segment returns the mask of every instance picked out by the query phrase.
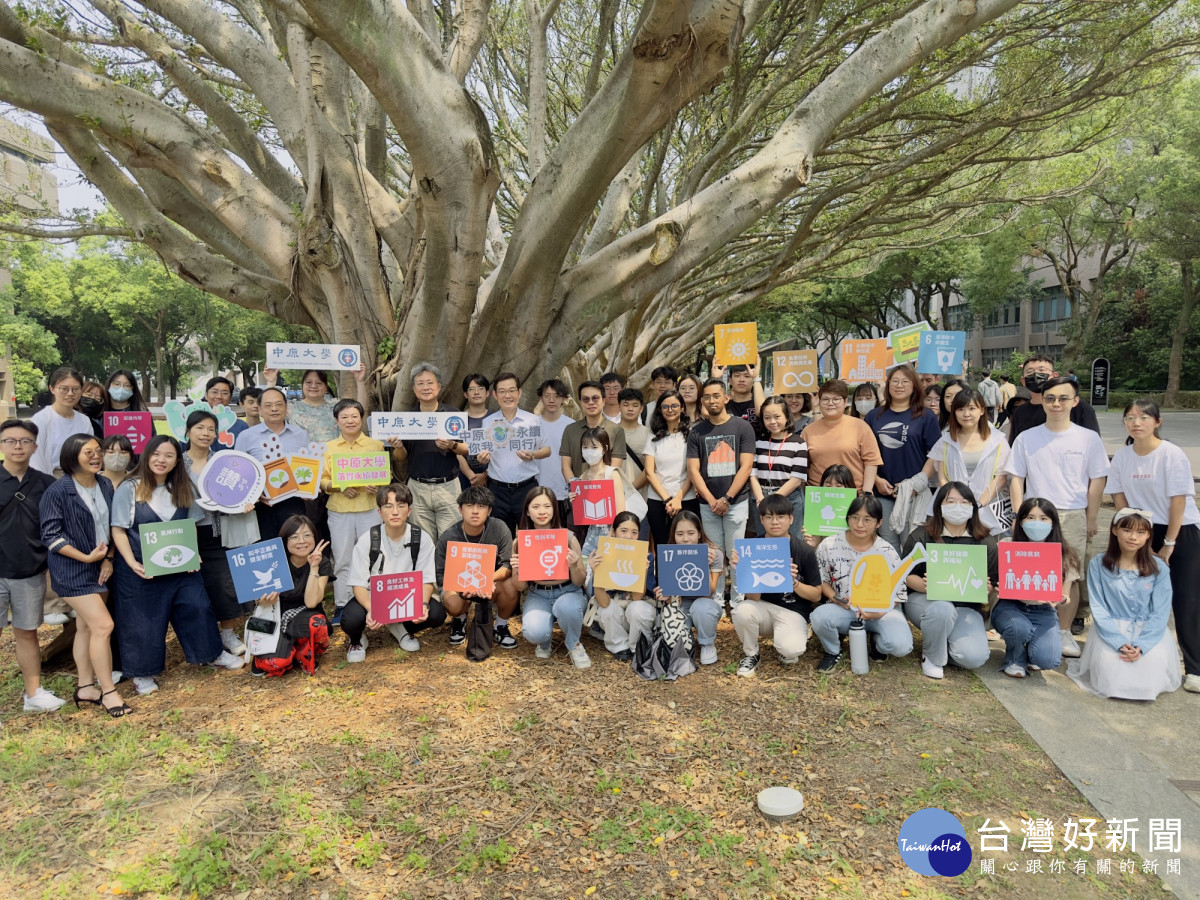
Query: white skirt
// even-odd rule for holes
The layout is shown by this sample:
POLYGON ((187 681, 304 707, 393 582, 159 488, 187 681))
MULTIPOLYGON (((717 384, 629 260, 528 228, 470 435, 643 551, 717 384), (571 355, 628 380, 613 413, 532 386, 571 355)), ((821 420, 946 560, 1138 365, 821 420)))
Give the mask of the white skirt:
MULTIPOLYGON (((1179 651, 1175 636, 1169 629, 1153 648, 1132 664, 1122 660, 1117 651, 1108 646, 1091 627, 1084 651, 1078 660, 1069 660, 1067 674, 1079 686, 1102 697, 1135 700, 1155 700, 1160 693, 1175 691, 1181 686, 1182 678, 1179 651)), ((1119 619, 1116 623, 1131 641, 1142 631, 1143 625, 1119 619)))

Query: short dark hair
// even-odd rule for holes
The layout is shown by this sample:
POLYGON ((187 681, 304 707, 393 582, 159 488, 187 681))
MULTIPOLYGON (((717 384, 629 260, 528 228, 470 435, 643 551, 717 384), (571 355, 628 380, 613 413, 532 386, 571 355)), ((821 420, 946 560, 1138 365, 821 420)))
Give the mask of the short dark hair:
POLYGON ((361 417, 365 417, 365 411, 361 403, 353 399, 347 398, 338 401, 333 407, 332 414, 335 420, 340 413, 346 409, 352 408, 358 411, 361 417))
POLYGON ((513 380, 516 384, 519 390, 523 384, 520 379, 515 373, 508 371, 497 373, 492 382, 492 388, 498 391, 498 386, 502 381, 513 380))
POLYGON ((635 388, 623 388, 618 395, 618 402, 623 403, 627 401, 636 401, 644 405, 644 399, 641 391, 635 388))
POLYGON ((121 451, 129 453, 132 459, 133 452, 132 443, 126 435, 115 434, 104 438, 101 442, 101 447, 102 451, 106 452, 115 447, 121 451))
POLYGON ((99 441, 93 434, 85 433, 79 433, 68 436, 61 448, 59 462, 59 467, 65 475, 74 476, 79 470, 80 466, 78 458, 83 446, 92 441, 96 441, 99 446, 99 441))
POLYGON ((378 490, 376 495, 377 501, 377 507, 382 508, 388 501, 388 496, 395 495, 397 503, 412 505, 412 495, 408 487, 402 483, 394 482, 378 490))
POLYGON ((494 494, 485 486, 479 485, 470 485, 459 494, 456 505, 460 508, 469 505, 482 506, 493 508, 495 504, 494 494))
POLYGON ((679 375, 678 371, 674 367, 668 366, 658 366, 652 370, 651 377, 652 381, 662 378, 667 378, 673 383, 677 382, 679 375))
POLYGON ((738 374, 748 374, 750 371, 750 367, 746 364, 736 364, 730 366, 727 371, 729 375, 738 374))
POLYGON ((223 376, 214 376, 207 381, 205 387, 205 394, 217 384, 225 384, 229 389, 232 395, 236 388, 230 379, 223 376))
POLYGON ((465 394, 468 389, 474 384, 482 387, 486 390, 490 390, 492 384, 487 377, 480 373, 472 373, 465 376, 462 382, 462 392, 465 394))
POLYGON ((548 388, 561 397, 569 397, 569 390, 564 382, 559 379, 547 379, 537 388, 537 395, 539 399, 548 388))
POLYGON ((847 511, 846 518, 848 524, 850 517, 862 510, 870 517, 882 523, 883 519, 883 510, 880 501, 872 494, 859 494, 851 503, 847 511))
POLYGON ((577 389, 577 399, 582 400, 582 391, 588 388, 592 388, 599 391, 603 396, 603 387, 600 382, 593 380, 587 380, 580 384, 577 389))
POLYGON ((280 528, 279 536, 283 541, 286 550, 287 541, 302 528, 307 527, 310 531, 314 538, 319 539, 319 532, 313 521, 305 515, 292 515, 285 520, 280 528))
POLYGON ((320 370, 310 369, 302 372, 301 379, 301 386, 310 374, 315 374, 324 385, 328 392, 330 389, 328 374, 326 370, 320 370))
POLYGON ((1043 354, 1036 354, 1026 357, 1022 364, 1022 370, 1031 363, 1036 362, 1044 362, 1054 367, 1056 362, 1048 356, 1043 354))
POLYGON ((726 392, 726 386, 723 380, 719 378, 710 378, 703 382, 701 389, 701 393, 709 387, 712 386, 719 386, 722 390, 722 392, 726 392))
POLYGON ((1079 385, 1069 377, 1065 376, 1060 376, 1055 378, 1051 378, 1042 385, 1042 394, 1055 387, 1062 386, 1070 386, 1073 390, 1077 398, 1080 394, 1079 385))
POLYGON ((836 486, 835 482, 840 486, 852 488, 855 487, 854 477, 852 471, 845 465, 838 464, 826 468, 822 474, 821 483, 822 486, 836 486))
POLYGON ((239 394, 239 401, 244 403, 247 398, 258 400, 261 396, 263 390, 255 386, 250 386, 242 389, 239 394))
POLYGON ((607 372, 602 375, 599 380, 601 385, 615 382, 619 384, 623 387, 626 380, 623 376, 615 372, 607 372))
POLYGON ((215 430, 219 431, 219 422, 216 415, 207 410, 198 409, 189 413, 185 423, 185 435, 198 423, 207 419, 212 421, 215 430))
POLYGON ((818 398, 825 395, 834 395, 839 397, 844 400, 849 397, 849 389, 847 384, 843 381, 839 379, 830 379, 821 384, 818 390, 818 398))
POLYGON ((17 418, 11 418, 0 424, 0 434, 6 431, 16 428, 24 429, 36 439, 38 437, 39 431, 37 424, 29 420, 24 420, 17 418))
POLYGON ((776 492, 765 497, 758 505, 758 511, 760 516, 770 515, 790 515, 794 516, 794 508, 789 498, 776 492))

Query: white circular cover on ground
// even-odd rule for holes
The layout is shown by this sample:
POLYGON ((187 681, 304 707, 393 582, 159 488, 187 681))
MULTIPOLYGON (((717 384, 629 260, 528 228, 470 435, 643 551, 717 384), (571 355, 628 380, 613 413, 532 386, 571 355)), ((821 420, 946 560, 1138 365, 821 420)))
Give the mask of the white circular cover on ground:
POLYGON ((804 801, 802 793, 791 788, 779 786, 764 789, 757 794, 757 804, 761 812, 765 815, 777 818, 787 818, 798 814, 803 808, 804 801))

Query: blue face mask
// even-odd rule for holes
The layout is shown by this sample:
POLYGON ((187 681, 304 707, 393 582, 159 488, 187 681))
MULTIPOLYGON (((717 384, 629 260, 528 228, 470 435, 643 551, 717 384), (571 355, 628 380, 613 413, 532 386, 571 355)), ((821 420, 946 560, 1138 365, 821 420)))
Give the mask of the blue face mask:
POLYGON ((1031 541, 1042 542, 1049 536, 1052 529, 1052 523, 1049 521, 1031 520, 1026 519, 1021 526, 1024 533, 1031 541))
POLYGON ((109 389, 109 393, 112 399, 118 402, 124 402, 130 399, 133 393, 131 388, 125 387, 114 387, 109 389))

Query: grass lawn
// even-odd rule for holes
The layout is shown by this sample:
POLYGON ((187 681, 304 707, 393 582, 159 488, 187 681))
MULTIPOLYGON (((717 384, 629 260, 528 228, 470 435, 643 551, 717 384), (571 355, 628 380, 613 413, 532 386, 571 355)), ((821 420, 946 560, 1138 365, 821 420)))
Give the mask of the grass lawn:
MULTIPOLYGON (((40 716, 18 714, 21 689, 9 632, 0 641, 4 735, 0 766, 0 896, 18 898, 119 896, 311 898, 498 898, 1023 897, 1167 896, 1158 877, 1138 871, 1097 877, 1093 860, 1111 853, 1084 854, 1089 875, 1074 874, 1060 838, 1065 817, 1098 816, 974 676, 951 668, 941 684, 921 677, 917 657, 878 664, 863 678, 842 667, 830 677, 817 677, 815 641, 798 666, 784 668, 767 647, 756 679, 735 678, 739 649, 725 619, 719 637, 721 663, 675 683, 644 683, 587 638, 594 668, 577 673, 560 649, 551 661, 537 661, 529 644, 475 666, 447 648, 445 631, 424 638, 421 652, 405 655, 385 633, 374 634, 365 665, 347 666, 340 632, 317 675, 264 679, 185 666, 172 639, 161 692, 144 699, 122 686, 135 714, 112 722, 93 707, 40 716), (959 878, 924 878, 905 868, 897 852, 898 828, 908 814, 926 806, 944 807, 963 820, 977 859, 959 878), (757 814, 754 794, 772 784, 792 785, 805 793, 805 811, 782 826, 757 814), (977 829, 988 817, 1011 828, 1010 854, 994 854, 997 875, 980 875, 977 829), (1054 854, 1020 852, 1022 818, 1056 820, 1054 854), (1032 860, 1042 861, 1043 874, 1025 873, 1032 860), (1067 862, 1066 873, 1049 872, 1055 859, 1067 862)), ((74 679, 52 673, 47 686, 69 697, 74 679)))

